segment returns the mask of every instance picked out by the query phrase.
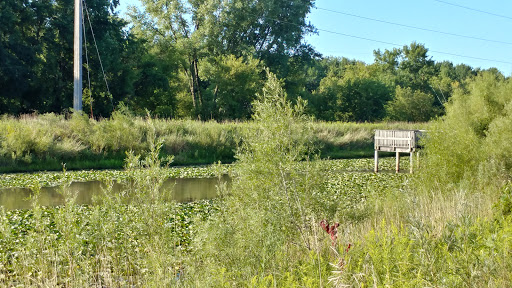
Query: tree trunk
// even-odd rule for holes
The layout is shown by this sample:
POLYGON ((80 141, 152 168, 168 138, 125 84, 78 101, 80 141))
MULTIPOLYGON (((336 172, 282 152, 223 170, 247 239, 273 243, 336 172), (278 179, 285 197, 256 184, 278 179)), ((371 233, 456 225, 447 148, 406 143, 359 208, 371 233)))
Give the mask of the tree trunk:
POLYGON ((188 78, 189 83, 190 95, 191 96, 194 110, 197 111, 197 105, 195 89, 194 75, 195 73, 193 67, 194 67, 193 62, 189 56, 189 65, 188 70, 186 66, 184 67, 184 71, 186 75, 188 78))
POLYGON ((200 80, 198 68, 198 62, 197 57, 194 57, 193 63, 194 67, 194 76, 195 86, 195 90, 200 107, 201 106, 203 105, 203 101, 200 89, 200 80))
POLYGON ((195 91, 194 86, 194 79, 192 71, 189 71, 192 73, 187 73, 189 78, 189 86, 191 98, 192 98, 193 108, 196 109, 196 99, 194 91, 195 91))

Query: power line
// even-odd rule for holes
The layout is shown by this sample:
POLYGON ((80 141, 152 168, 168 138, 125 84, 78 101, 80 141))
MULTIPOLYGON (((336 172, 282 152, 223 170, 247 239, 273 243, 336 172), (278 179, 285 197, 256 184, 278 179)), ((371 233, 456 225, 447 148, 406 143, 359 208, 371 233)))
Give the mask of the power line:
POLYGON ((504 15, 502 15, 477 9, 461 5, 445 1, 439 0, 432 0, 438 2, 445 4, 469 10, 474 11, 481 13, 490 15, 506 19, 511 20, 512 20, 512 17, 504 15))
MULTIPOLYGON (((382 41, 374 39, 363 37, 333 31, 317 28, 318 31, 321 31, 329 33, 343 36, 368 41, 379 43, 396 46, 404 46, 399 44, 390 42, 382 41)), ((447 55, 454 56, 471 59, 486 61, 499 63, 510 64, 512 65, 512 62, 509 62, 500 60, 484 58, 464 55, 453 53, 440 51, 432 50, 429 49, 429 52, 433 52, 435 53, 447 55)), ((284 23, 286 22, 280 21, 284 23)), ((288 24, 292 24, 294 23, 290 23, 288 24)))
POLYGON ((471 36, 458 34, 425 28, 414 26, 403 24, 387 21, 373 18, 357 15, 339 11, 318 7, 315 8, 317 9, 348 16, 363 19, 381 23, 414 29, 419 30, 442 34, 452 36, 460 37, 465 38, 482 41, 497 43, 509 45, 512 45, 512 42, 508 42, 504 41, 488 39, 471 36))
MULTIPOLYGON (((325 32, 342 36, 373 42, 390 45, 395 46, 403 46, 403 45, 391 42, 383 41, 370 38, 337 32, 319 28, 316 28, 316 30, 325 32)), ((439 51, 429 49, 428 51, 436 53, 464 58, 472 59, 491 62, 507 64, 512 65, 512 62, 486 58, 470 56, 454 53, 439 51)), ((297 24, 285 21, 274 18, 264 16, 264 17, 273 21, 287 24, 299 27, 302 27, 297 24)), ((261 15, 257 15, 249 13, 247 13, 254 16, 261 17, 261 15)))

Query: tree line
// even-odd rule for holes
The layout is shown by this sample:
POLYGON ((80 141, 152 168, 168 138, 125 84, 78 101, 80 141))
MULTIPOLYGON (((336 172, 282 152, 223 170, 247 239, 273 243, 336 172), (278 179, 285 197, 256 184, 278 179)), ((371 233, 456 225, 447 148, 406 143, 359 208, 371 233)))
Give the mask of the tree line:
MULTIPOLYGON (((85 50, 87 54, 84 63, 84 111, 94 117, 108 117, 121 104, 137 114, 145 114, 147 110, 158 117, 225 120, 243 120, 251 118, 253 102, 262 89, 268 69, 280 78, 292 102, 299 98, 307 100, 306 112, 318 119, 329 121, 376 121, 384 119, 406 121, 426 121, 444 113, 444 104, 456 89, 463 89, 467 83, 482 71, 463 64, 455 65, 449 61, 435 62, 429 55, 425 45, 414 42, 399 48, 374 52, 374 62, 370 64, 345 58, 325 57, 304 41, 305 34, 316 33, 316 28, 305 20, 315 2, 310 0, 236 0, 230 1, 208 0, 142 0, 143 11, 132 7, 125 21, 115 10, 120 0, 87 0, 84 8, 85 50), (106 85, 101 66, 105 69, 106 85)), ((49 112, 64 113, 72 107, 73 75, 73 0, 3 0, 0 4, 0 114, 44 113, 49 112)), ((505 78, 496 68, 489 70, 499 78, 505 78)))

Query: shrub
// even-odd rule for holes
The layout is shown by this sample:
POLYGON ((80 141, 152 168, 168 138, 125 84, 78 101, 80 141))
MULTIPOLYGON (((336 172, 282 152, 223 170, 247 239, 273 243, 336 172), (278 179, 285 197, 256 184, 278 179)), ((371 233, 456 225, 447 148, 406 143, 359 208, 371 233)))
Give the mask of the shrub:
MULTIPOLYGON (((263 93, 253 105, 254 113, 254 124, 242 131, 242 143, 236 154, 237 161, 234 168, 236 174, 221 211, 197 239, 198 255, 194 262, 203 264, 196 266, 192 274, 201 276, 189 280, 198 286, 209 285, 215 286, 230 285, 265 285, 274 283, 278 286, 291 276, 287 272, 294 273, 296 266, 303 261, 302 257, 315 249, 314 237, 317 226, 316 222, 321 204, 311 198, 314 192, 322 187, 321 177, 307 168, 302 171, 298 170, 296 165, 299 161, 307 160, 312 151, 312 134, 311 123, 302 113, 304 106, 301 100, 294 106, 288 101, 280 83, 273 74, 268 74, 268 79, 263 89, 263 93), (219 279, 219 273, 224 276, 219 279)), ((313 267, 318 267, 318 260, 313 260, 313 267)), ((306 277, 296 280, 301 283, 306 277)), ((319 272, 315 268, 312 275, 319 272)), ((313 279, 322 279, 316 275, 313 279)))

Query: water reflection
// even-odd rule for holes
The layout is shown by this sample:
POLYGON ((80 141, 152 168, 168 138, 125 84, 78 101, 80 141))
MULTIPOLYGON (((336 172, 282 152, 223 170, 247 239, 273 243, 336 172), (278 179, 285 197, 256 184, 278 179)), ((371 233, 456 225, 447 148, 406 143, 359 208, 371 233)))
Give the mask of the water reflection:
MULTIPOLYGON (((205 199, 210 199, 217 196, 217 186, 219 183, 219 178, 173 178, 164 182, 162 189, 172 189, 173 199, 179 202, 187 202, 205 199)), ((0 205, 8 210, 19 209, 27 209, 31 208, 31 203, 30 196, 33 194, 29 188, 4 188, 0 190, 0 205)), ((99 181, 90 181, 88 182, 71 182, 69 190, 77 193, 76 204, 92 204, 94 195, 102 195, 105 185, 99 181)), ((55 206, 64 204, 64 198, 59 191, 60 187, 42 187, 39 199, 39 204, 43 206, 55 206)), ((120 191, 125 187, 121 184, 115 183, 113 187, 113 192, 116 193, 120 191)), ((230 183, 229 177, 225 176, 220 181, 230 183)))

